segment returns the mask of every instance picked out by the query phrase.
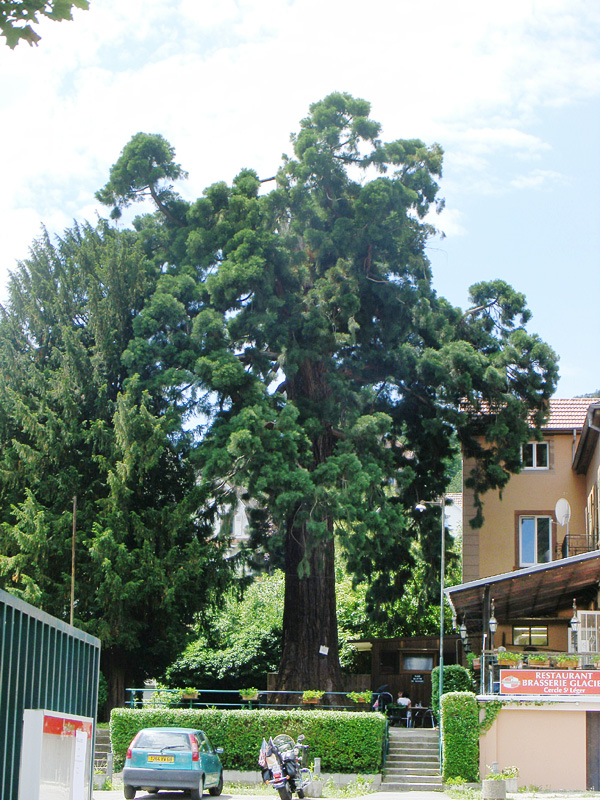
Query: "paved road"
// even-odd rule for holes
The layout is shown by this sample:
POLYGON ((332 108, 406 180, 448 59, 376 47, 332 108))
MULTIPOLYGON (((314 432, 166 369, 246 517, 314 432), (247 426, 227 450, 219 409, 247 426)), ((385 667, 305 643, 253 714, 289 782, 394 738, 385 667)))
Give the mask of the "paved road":
MULTIPOLYGON (((446 794, 439 792, 414 791, 409 793, 385 792, 372 793, 363 797, 373 800, 451 800, 446 794)), ((185 796, 180 792, 162 792, 158 795, 139 792, 136 795, 136 800, 181 800, 185 796)), ((269 800, 270 795, 261 794, 253 795, 249 794, 237 795, 223 793, 220 800, 269 800)), ((95 790, 93 794, 94 800, 104 800, 110 798, 124 798, 122 789, 110 791, 95 790)), ((278 795, 274 792, 272 800, 277 800, 278 795)), ((586 793, 586 799, 592 796, 586 793)), ((204 796, 208 800, 209 794, 204 796)), ((560 795, 563 800, 565 795, 560 795)), ((597 799, 600 800, 600 794, 597 799)))
MULTIPOLYGON (((447 794, 439 792, 415 791, 413 792, 379 792, 361 796, 368 800, 451 800, 447 794)), ((541 792, 531 793, 519 792, 518 800, 600 800, 600 792, 541 792)), ((181 800, 185 796, 180 792, 162 792, 158 795, 149 795, 143 792, 138 792, 135 800, 181 800)), ((220 800, 269 800, 269 795, 262 794, 253 795, 249 794, 237 795, 223 793, 220 800)), ((123 798, 122 789, 111 791, 94 791, 93 796, 94 800, 107 800, 111 798, 123 798)), ((278 795, 274 794, 272 800, 277 800, 278 795)), ((516 800, 517 796, 513 795, 514 800, 516 800)), ((208 799, 209 795, 204 796, 208 799)))

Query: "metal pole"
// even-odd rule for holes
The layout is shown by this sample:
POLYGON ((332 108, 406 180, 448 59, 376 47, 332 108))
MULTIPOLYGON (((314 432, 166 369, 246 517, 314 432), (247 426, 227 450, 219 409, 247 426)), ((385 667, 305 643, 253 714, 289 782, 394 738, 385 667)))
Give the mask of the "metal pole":
POLYGON ((70 611, 70 625, 73 625, 74 613, 74 601, 75 579, 75 552, 76 530, 77 497, 75 494, 73 498, 72 533, 72 559, 71 582, 70 611))
POLYGON ((440 768, 442 770, 443 737, 441 711, 441 705, 443 689, 444 649, 444 601, 445 579, 445 493, 441 498, 441 539, 440 592, 440 636, 439 669, 439 706, 438 710, 439 718, 439 746, 440 768))

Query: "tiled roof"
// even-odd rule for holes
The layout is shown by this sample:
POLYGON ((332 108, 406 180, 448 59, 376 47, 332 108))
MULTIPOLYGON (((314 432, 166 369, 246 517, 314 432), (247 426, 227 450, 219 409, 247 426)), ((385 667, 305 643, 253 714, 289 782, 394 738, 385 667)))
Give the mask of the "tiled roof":
POLYGON ((585 421, 588 408, 592 403, 599 402, 600 398, 580 398, 560 399, 554 398, 549 400, 550 411, 549 416, 543 427, 546 430, 560 430, 581 429, 585 421))

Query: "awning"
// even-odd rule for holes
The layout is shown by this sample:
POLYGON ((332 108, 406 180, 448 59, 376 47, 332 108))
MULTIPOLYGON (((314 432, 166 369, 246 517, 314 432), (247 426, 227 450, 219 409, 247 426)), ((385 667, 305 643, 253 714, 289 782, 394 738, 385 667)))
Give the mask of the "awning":
POLYGON ((600 584, 600 549, 592 552, 563 559, 447 588, 445 593, 458 619, 464 617, 469 631, 482 631, 486 600, 494 599, 496 617, 501 623, 515 619, 557 616, 559 611, 570 608, 575 598, 581 608, 596 598, 600 584))

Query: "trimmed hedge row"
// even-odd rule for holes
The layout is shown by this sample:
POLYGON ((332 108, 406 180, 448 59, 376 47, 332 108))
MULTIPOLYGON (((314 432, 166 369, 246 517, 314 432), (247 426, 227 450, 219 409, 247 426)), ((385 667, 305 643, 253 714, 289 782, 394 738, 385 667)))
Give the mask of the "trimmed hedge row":
POLYGON ((443 693, 441 706, 443 737, 443 778, 445 782, 451 779, 460 778, 468 782, 475 782, 479 780, 479 709, 475 694, 470 692, 443 693))
POLYGON ((117 708, 111 712, 110 731, 116 769, 121 769, 131 740, 141 728, 157 726, 178 726, 202 729, 214 746, 225 748, 221 758, 224 769, 247 770, 258 770, 257 760, 262 740, 283 733, 290 734, 295 740, 302 732, 310 749, 307 754, 309 764, 316 757, 321 758, 322 772, 355 773, 379 773, 382 767, 382 753, 386 722, 382 714, 370 712, 349 713, 340 711, 263 710, 173 709, 166 708, 142 709, 117 708))
MULTIPOLYGON (((472 673, 461 665, 454 664, 444 666, 443 681, 443 693, 460 692, 470 692, 474 690, 472 673)), ((440 667, 436 666, 432 672, 432 695, 431 706, 436 714, 439 706, 439 677, 440 667)))

